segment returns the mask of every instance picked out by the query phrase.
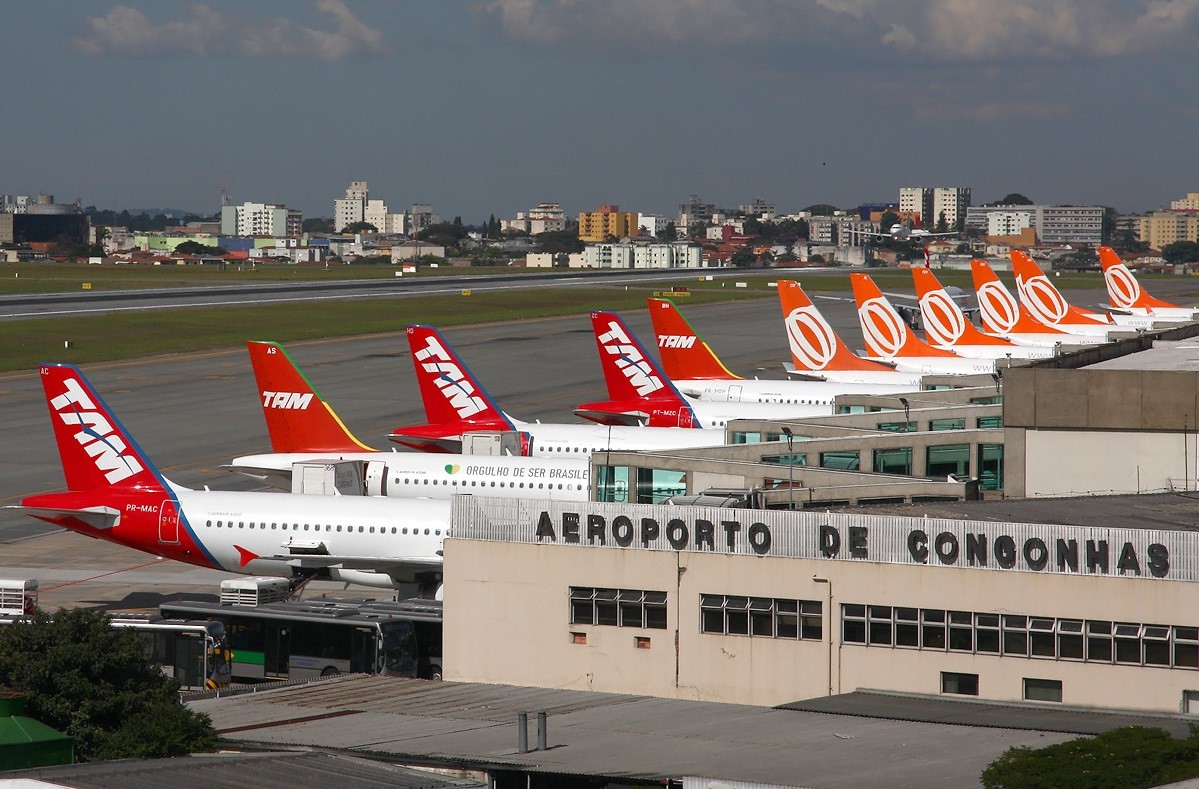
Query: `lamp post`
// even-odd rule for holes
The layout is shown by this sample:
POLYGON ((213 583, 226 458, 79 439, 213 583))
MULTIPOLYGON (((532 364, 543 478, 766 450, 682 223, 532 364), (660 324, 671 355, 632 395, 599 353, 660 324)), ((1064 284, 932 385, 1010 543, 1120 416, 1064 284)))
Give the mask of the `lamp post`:
POLYGON ((794 489, 793 485, 794 469, 794 460, 793 445, 794 437, 790 428, 783 425, 782 430, 787 439, 788 451, 789 491, 789 508, 794 510, 794 489))
POLYGON ((910 405, 908 400, 904 397, 900 397, 899 400, 903 406, 905 415, 904 432, 910 432, 910 405))

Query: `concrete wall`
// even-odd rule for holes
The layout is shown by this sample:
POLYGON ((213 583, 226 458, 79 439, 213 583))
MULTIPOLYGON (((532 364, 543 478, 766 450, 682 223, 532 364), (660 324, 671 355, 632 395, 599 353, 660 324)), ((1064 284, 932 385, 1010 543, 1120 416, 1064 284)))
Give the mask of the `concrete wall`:
POLYGON ((1199 585, 1193 582, 884 564, 876 562, 787 558, 449 539, 445 544, 445 663, 447 679, 583 689, 765 705, 866 688, 930 694, 940 693, 941 671, 978 674, 980 699, 1022 700, 1024 677, 1062 681, 1064 704, 1176 712, 1186 691, 1199 690, 1199 670, 1124 665, 862 645, 841 642, 841 604, 865 604, 1189 626, 1199 625, 1199 585), (823 608, 822 640, 810 641, 701 633, 699 599, 702 594, 740 595, 820 601, 823 608), (666 591, 668 620, 666 630, 570 624, 570 586, 666 591))

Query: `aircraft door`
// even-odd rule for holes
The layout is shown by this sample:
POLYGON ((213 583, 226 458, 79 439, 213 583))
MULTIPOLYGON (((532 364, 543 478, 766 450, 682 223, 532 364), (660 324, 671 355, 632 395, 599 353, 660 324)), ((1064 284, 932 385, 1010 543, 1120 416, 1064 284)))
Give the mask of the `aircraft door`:
POLYGON ((159 542, 163 544, 176 544, 180 543, 179 534, 180 516, 172 500, 164 500, 159 509, 160 515, 158 529, 159 542))
POLYGON ((730 402, 741 402, 743 387, 740 385, 729 385, 727 392, 727 400, 730 402))
POLYGON ((371 496, 387 496, 387 464, 383 461, 368 461, 366 465, 365 476, 365 487, 366 495, 371 496))

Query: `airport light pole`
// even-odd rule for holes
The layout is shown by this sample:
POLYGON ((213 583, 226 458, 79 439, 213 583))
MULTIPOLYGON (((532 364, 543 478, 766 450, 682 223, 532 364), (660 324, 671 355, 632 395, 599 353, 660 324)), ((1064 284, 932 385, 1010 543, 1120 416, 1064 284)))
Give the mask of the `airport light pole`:
POLYGON ((794 437, 790 428, 783 425, 782 430, 787 439, 788 451, 789 491, 789 505, 790 509, 794 510, 794 489, 793 485, 794 471, 794 460, 793 445, 794 437))
POLYGON ((910 405, 908 399, 900 396, 899 400, 903 406, 905 418, 904 428, 904 432, 910 432, 910 405))

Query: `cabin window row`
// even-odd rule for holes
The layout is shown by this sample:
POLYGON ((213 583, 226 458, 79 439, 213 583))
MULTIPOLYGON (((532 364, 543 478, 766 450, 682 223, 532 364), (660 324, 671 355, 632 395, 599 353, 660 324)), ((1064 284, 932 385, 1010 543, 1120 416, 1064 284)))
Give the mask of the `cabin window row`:
POLYGON ((464 487, 525 489, 558 490, 589 490, 589 487, 579 483, 542 483, 507 481, 490 481, 474 481, 458 480, 418 478, 402 478, 396 477, 393 484, 414 485, 423 485, 464 487))
POLYGON ((704 594, 700 596, 701 633, 757 636, 786 639, 821 640, 823 632, 822 623, 823 606, 821 601, 704 594))
MULTIPOLYGON (((206 528, 225 528, 304 531, 345 533, 396 534, 429 535, 440 536, 444 533, 442 529, 398 527, 350 526, 322 524, 276 523, 215 520, 206 520, 206 528)), ((450 530, 445 529, 445 536, 450 536, 450 530)))
POLYGON ((843 604, 842 609, 842 641, 853 644, 1062 660, 1199 669, 1199 627, 1060 618, 855 604, 843 604))

